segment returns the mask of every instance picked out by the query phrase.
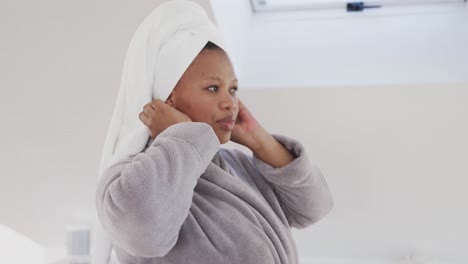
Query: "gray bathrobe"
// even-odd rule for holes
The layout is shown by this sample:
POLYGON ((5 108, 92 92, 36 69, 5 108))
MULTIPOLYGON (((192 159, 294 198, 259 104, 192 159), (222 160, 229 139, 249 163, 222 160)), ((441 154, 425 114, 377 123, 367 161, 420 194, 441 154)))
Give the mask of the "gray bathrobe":
POLYGON ((298 264, 298 253, 290 231, 291 227, 304 228, 324 217, 330 211, 333 202, 327 184, 320 171, 309 159, 303 146, 297 141, 288 137, 274 134, 274 138, 284 145, 297 158, 289 164, 280 168, 274 168, 256 157, 247 155, 240 151, 220 148, 220 143, 212 128, 205 123, 189 122, 172 125, 164 131, 142 152, 133 157, 115 164, 105 171, 98 184, 96 204, 99 218, 112 239, 116 254, 121 264, 138 263, 179 264, 185 263, 202 264, 221 263, 252 264, 269 263, 298 264))

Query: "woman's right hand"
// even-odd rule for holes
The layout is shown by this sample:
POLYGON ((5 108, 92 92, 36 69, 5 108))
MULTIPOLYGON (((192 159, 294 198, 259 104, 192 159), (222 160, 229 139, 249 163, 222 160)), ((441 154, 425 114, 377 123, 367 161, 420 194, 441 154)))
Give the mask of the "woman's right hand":
POLYGON ((150 131, 151 137, 153 139, 163 131, 170 126, 177 123, 184 122, 191 122, 191 119, 187 115, 171 106, 158 99, 155 99, 144 106, 143 111, 139 115, 140 120, 148 127, 150 131))

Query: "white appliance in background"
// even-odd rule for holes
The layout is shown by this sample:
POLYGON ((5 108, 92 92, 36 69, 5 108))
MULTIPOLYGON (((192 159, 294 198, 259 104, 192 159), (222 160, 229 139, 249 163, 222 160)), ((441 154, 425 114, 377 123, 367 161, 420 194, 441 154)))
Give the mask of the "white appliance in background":
POLYGON ((66 231, 66 254, 67 264, 87 264, 91 263, 90 256, 91 227, 84 225, 81 226, 67 226, 66 231))

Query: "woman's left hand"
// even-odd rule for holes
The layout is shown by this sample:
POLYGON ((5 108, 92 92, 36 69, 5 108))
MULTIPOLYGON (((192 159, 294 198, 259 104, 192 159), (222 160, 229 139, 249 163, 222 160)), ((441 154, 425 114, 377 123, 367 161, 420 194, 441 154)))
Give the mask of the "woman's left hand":
POLYGON ((239 111, 234 127, 231 134, 231 141, 232 141, 245 146, 253 150, 259 147, 262 134, 267 132, 264 129, 254 117, 240 99, 238 99, 238 103, 239 111))
POLYGON ((236 122, 231 134, 231 141, 238 143, 247 147, 260 159, 274 168, 279 168, 285 166, 295 159, 295 156, 290 152, 260 125, 240 99, 238 99, 239 111, 236 122))

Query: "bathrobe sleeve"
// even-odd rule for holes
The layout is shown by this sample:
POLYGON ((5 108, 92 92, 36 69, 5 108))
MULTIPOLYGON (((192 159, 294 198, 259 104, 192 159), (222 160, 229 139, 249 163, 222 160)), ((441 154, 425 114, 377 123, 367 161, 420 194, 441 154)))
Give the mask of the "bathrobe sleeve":
POLYGON ((333 206, 333 199, 325 179, 320 170, 309 158, 304 146, 297 140, 281 135, 271 135, 297 157, 291 163, 279 168, 274 168, 260 159, 253 153, 253 162, 259 171, 272 185, 282 209, 285 214, 290 226, 297 228, 304 228, 322 219, 325 215, 329 213, 333 206))
POLYGON ((98 183, 96 194, 96 203, 98 215, 105 229, 111 237, 113 243, 131 255, 150 258, 164 256, 176 244, 179 231, 188 214, 197 180, 205 170, 220 147, 220 143, 212 128, 208 124, 196 122, 186 122, 172 125, 157 136, 147 149, 131 158, 118 162, 105 171, 98 183))

